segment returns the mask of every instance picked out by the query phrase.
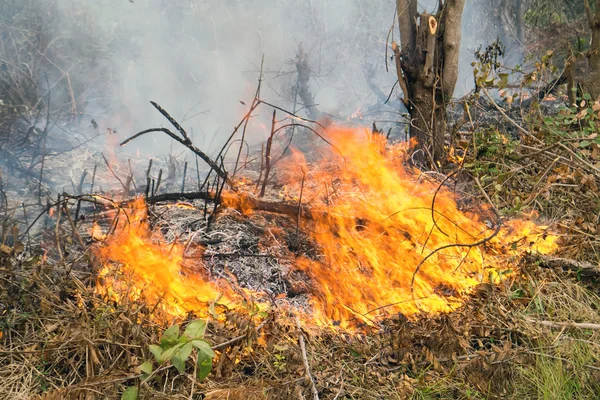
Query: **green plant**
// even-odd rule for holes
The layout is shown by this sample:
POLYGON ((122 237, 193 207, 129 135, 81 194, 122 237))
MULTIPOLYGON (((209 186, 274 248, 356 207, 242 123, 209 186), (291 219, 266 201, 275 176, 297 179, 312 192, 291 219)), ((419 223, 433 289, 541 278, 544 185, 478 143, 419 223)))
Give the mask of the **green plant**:
POLYGON ((169 361, 182 375, 185 370, 185 363, 192 353, 195 348, 197 352, 197 377, 201 380, 207 377, 212 368, 212 360, 215 355, 209 344, 203 339, 206 328, 206 322, 202 320, 197 320, 188 324, 182 335, 179 334, 180 330, 179 325, 174 325, 165 331, 162 336, 159 345, 150 345, 149 348, 159 364, 169 361))
MULTIPOLYGON (((204 339, 206 328, 206 322, 202 320, 196 320, 189 323, 184 332, 180 336, 180 327, 176 324, 164 331, 158 345, 150 345, 149 349, 159 364, 163 364, 168 361, 175 367, 180 374, 185 373, 185 364, 192 354, 195 348, 197 357, 196 375, 198 380, 204 380, 212 370, 212 360, 216 356, 210 345, 204 339)), ((153 364, 149 361, 144 361, 139 368, 142 373, 142 381, 148 381, 154 372, 153 364)), ((122 393, 121 400, 134 400, 138 398, 138 387, 129 387, 122 393)))
POLYGON ((595 145, 600 145, 600 138, 598 134, 598 128, 597 124, 600 119, 600 101, 593 102, 592 96, 587 93, 580 97, 576 97, 576 105, 562 108, 559 113, 553 116, 546 116, 543 120, 545 133, 553 136, 555 140, 561 140, 565 139, 572 140, 577 140, 577 146, 581 149, 593 149, 595 145))

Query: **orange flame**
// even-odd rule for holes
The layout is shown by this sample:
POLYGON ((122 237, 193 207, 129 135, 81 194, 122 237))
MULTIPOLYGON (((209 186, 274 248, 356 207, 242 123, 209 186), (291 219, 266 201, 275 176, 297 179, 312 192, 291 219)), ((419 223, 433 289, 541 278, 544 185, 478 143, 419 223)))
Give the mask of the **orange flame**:
POLYGON ((197 265, 191 265, 188 272, 184 272, 184 247, 178 244, 166 244, 160 233, 151 232, 146 217, 146 209, 143 199, 138 199, 127 216, 119 219, 114 235, 109 237, 106 246, 96 247, 96 253, 105 265, 99 275, 102 283, 98 287, 98 292, 120 302, 126 298, 133 299, 141 299, 166 316, 174 316, 181 317, 192 311, 199 316, 207 316, 210 304, 217 304, 227 305, 240 298, 226 282, 211 282, 203 276, 197 265), (115 265, 120 266, 115 274, 115 265))
MULTIPOLYGON (((511 221, 483 246, 468 246, 492 235, 494 229, 488 227, 478 216, 461 212, 451 192, 424 178, 416 179, 416 173, 403 166, 406 156, 407 144, 388 146, 380 135, 371 135, 366 131, 329 127, 326 137, 338 150, 328 149, 325 158, 333 161, 332 167, 315 166, 305 181, 304 202, 312 206, 312 224, 306 229, 320 246, 323 257, 317 260, 301 257, 296 265, 311 278, 313 290, 312 304, 314 319, 321 325, 338 324, 345 327, 368 323, 399 313, 409 317, 422 313, 436 313, 450 311, 462 303, 463 295, 475 286, 491 277, 496 280, 501 272, 511 268, 506 255, 517 255, 530 250, 547 253, 555 249, 555 238, 551 236, 541 239, 544 229, 529 221, 511 221), (435 207, 432 213, 432 202, 435 194, 435 207)), ((292 164, 297 171, 297 159, 292 164)), ((296 191, 301 189, 296 181, 296 191)))
MULTIPOLYGON (((524 220, 509 221, 499 230, 479 216, 461 211, 452 192, 417 171, 404 166, 410 144, 389 145, 383 137, 360 130, 329 127, 326 134, 327 140, 334 145, 323 151, 323 161, 312 165, 301 152, 294 151, 285 166, 279 165, 279 176, 287 177, 285 193, 298 201, 302 190, 302 203, 311 207, 311 220, 303 222, 303 231, 309 232, 322 256, 314 258, 299 255, 295 266, 310 278, 312 312, 310 318, 319 326, 337 326, 350 329, 401 313, 410 318, 423 313, 449 312, 463 303, 465 297, 476 285, 486 281, 497 282, 512 271, 513 258, 529 251, 548 253, 556 249, 556 237, 546 234, 546 228, 524 220)), ((233 290, 226 282, 210 282, 200 264, 184 265, 184 246, 166 243, 159 233, 150 232, 143 202, 139 200, 127 218, 120 218, 115 232, 97 252, 105 264, 100 292, 115 299, 142 298, 168 316, 180 317, 191 311, 199 315, 208 313, 210 303, 234 304, 250 293, 233 290), (120 267, 118 276, 113 273, 115 264, 120 267)), ((237 204, 250 212, 251 204, 237 204)))

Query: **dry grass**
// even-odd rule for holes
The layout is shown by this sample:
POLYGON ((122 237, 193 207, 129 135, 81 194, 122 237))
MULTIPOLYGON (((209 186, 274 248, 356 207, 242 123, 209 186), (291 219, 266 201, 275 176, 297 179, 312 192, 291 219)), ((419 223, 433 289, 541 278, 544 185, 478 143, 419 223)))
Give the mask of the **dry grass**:
MULTIPOLYGON (((244 334, 246 338, 221 348, 207 381, 195 382, 191 360, 183 376, 166 363, 148 380, 144 379, 138 365, 153 358, 147 346, 156 343, 167 324, 158 323, 152 309, 142 302, 128 301, 117 304, 96 294, 93 272, 99 267, 87 250, 71 240, 70 252, 57 262, 54 237, 48 236, 37 253, 0 254, 0 357, 0 398, 29 399, 117 399, 126 387, 138 385, 143 399, 299 399, 311 397, 310 381, 306 376, 293 308, 273 308, 259 332, 258 323, 241 310, 220 321, 211 320, 206 338, 214 346, 244 334), (46 249, 48 260, 41 256, 46 249)), ((321 399, 594 399, 600 391, 600 330, 547 326, 538 321, 600 324, 600 300, 597 282, 579 279, 576 274, 544 268, 528 258, 516 266, 520 272, 499 285, 481 284, 461 308, 451 313, 410 321, 401 316, 383 322, 378 329, 353 335, 343 332, 323 331, 305 325, 308 362, 321 399)), ((467 159, 470 174, 480 179, 489 196, 505 214, 537 209, 561 233, 563 246, 560 256, 595 261, 598 239, 589 222, 598 217, 591 208, 598 205, 598 195, 586 183, 538 184, 554 158, 523 148, 502 155, 504 162, 489 159, 467 159), (515 193, 532 201, 525 207, 515 200, 515 193), (579 185, 577 191, 562 185, 579 185)), ((482 203, 483 194, 471 183, 472 203, 482 203)), ((259 224, 270 219, 257 212, 247 224, 259 224)), ((579 179, 584 175, 579 169, 559 179, 579 179)), ((552 170, 546 177, 568 172, 552 170)), ((237 242, 235 230, 227 234, 237 242)), ((2 240, 12 246, 10 238, 2 240)))
MULTIPOLYGON (((401 317, 386 322, 382 330, 352 336, 339 332, 308 331, 307 352, 312 372, 322 399, 540 398, 592 398, 600 380, 599 331, 586 331, 570 328, 556 329, 525 321, 529 319, 600 323, 599 297, 570 276, 528 265, 519 279, 497 286, 482 286, 464 307, 451 314, 408 321, 401 317)), ((163 326, 153 323, 147 306, 139 303, 113 304, 95 295, 93 288, 86 284, 85 263, 66 274, 63 265, 44 264, 41 259, 27 264, 4 256, 0 278, 5 289, 1 299, 3 336, 0 343, 0 398, 81 399, 117 398, 126 386, 139 384, 141 374, 137 368, 142 361, 152 359, 147 346, 157 342, 163 326)), ((183 377, 167 366, 152 380, 140 385, 142 398, 200 398, 201 393, 209 399, 295 399, 310 395, 309 383, 305 376, 298 340, 298 333, 291 314, 281 309, 273 312, 259 334, 260 340, 238 342, 224 349, 216 361, 213 372, 206 381, 193 383, 191 365, 183 377)), ((212 343, 221 343, 238 334, 236 325, 243 326, 245 316, 239 315, 237 321, 227 324, 212 320, 207 338, 212 343)), ((255 330, 256 325, 246 325, 243 329, 255 330)))

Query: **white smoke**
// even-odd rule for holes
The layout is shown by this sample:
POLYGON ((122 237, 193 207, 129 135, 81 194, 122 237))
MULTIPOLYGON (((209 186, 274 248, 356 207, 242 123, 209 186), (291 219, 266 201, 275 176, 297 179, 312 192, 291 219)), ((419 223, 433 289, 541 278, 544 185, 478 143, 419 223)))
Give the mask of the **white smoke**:
MULTIPOLYGON (((56 2, 64 15, 77 16, 84 28, 94 32, 105 41, 104 46, 111 63, 111 73, 106 84, 109 101, 87 101, 86 112, 90 118, 95 116, 101 129, 116 128, 120 139, 144 129, 168 124, 150 105, 149 100, 158 102, 193 133, 193 139, 199 147, 214 151, 245 113, 256 88, 261 61, 264 55, 264 78, 261 97, 289 109, 293 108, 291 93, 296 77, 293 61, 300 43, 306 51, 313 74, 310 84, 316 103, 322 111, 335 115, 349 115, 358 109, 365 110, 382 102, 368 85, 366 76, 387 95, 395 81, 393 62, 386 71, 386 40, 393 18, 395 5, 393 0, 221 0, 105 0, 99 1, 61 0, 56 2)), ((460 74, 455 95, 460 96, 472 89, 471 64, 473 50, 487 38, 473 29, 481 29, 481 1, 468 2, 463 19, 463 42, 461 48, 460 74)), ((156 133, 135 144, 152 154, 163 154, 170 150, 170 142, 156 133)), ((420 1, 421 10, 435 11, 437 0, 420 1)), ((266 132, 256 129, 250 134, 258 140, 264 139, 266 132)), ((270 112, 260 113, 267 124, 270 112)), ((395 108, 389 105, 384 107, 393 114, 395 108)))

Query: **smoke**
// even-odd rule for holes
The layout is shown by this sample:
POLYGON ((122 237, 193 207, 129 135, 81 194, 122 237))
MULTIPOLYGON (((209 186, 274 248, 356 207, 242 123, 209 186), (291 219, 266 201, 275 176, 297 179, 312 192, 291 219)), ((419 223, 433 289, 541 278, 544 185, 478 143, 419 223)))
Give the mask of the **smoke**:
MULTIPOLYGON (((326 0, 300 2, 264 0, 229 0, 225 1, 179 0, 137 0, 133 3, 122 0, 107 0, 100 2, 68 1, 59 2, 62 14, 85 16, 80 24, 94 24, 94 29, 105 42, 106 51, 111 63, 110 81, 106 83, 106 99, 86 101, 85 112, 89 119, 94 117, 102 129, 115 128, 120 139, 146 128, 164 125, 166 121, 149 104, 150 100, 158 102, 188 129, 199 147, 214 151, 225 139, 244 114, 254 95, 258 81, 261 62, 264 58, 261 98, 290 109, 299 101, 291 95, 297 76, 292 62, 302 44, 313 72, 310 88, 320 109, 334 115, 349 115, 357 109, 376 104, 378 100, 365 83, 365 72, 372 71, 372 80, 387 94, 394 82, 394 74, 385 72, 385 39, 393 14, 393 6, 382 0, 378 6, 366 1, 326 0)), ((152 153, 163 153, 171 146, 156 134, 137 144, 152 153)), ((255 140, 262 140, 267 133, 257 130, 255 140)), ((254 120, 254 125, 259 126, 260 116, 254 120)), ((265 118, 269 118, 269 112, 263 112, 265 118)))
MULTIPOLYGON (((292 62, 302 44, 313 73, 310 89, 320 110, 335 116, 348 116, 358 110, 367 117, 368 111, 388 112, 390 120, 399 119, 399 103, 383 104, 382 93, 387 96, 395 81, 394 65, 389 63, 386 71, 386 39, 394 14, 394 0, 222 0, 106 0, 93 2, 81 0, 38 0, 39 4, 51 10, 57 35, 70 38, 68 42, 79 51, 89 41, 93 42, 93 52, 81 55, 88 58, 77 65, 71 76, 72 81, 94 82, 92 91, 89 84, 76 95, 80 105, 80 119, 85 124, 94 119, 100 130, 118 130, 111 142, 121 140, 143 129, 166 125, 166 120, 149 105, 150 100, 158 102, 189 130, 195 143, 201 148, 214 153, 246 111, 257 85, 261 62, 264 58, 261 97, 288 109, 301 108, 292 93, 296 80, 295 67, 292 62)), ((455 95, 460 96, 472 89, 471 66, 473 49, 489 39, 480 33, 486 1, 474 1, 464 10, 459 83, 455 95)), ((171 151, 171 141, 151 133, 133 144, 150 155, 161 155, 171 151)), ((268 132, 260 126, 268 124, 269 112, 263 112, 253 119, 251 136, 254 141, 264 140, 268 132)), ((420 2, 421 9, 434 11, 438 0, 420 2)))

